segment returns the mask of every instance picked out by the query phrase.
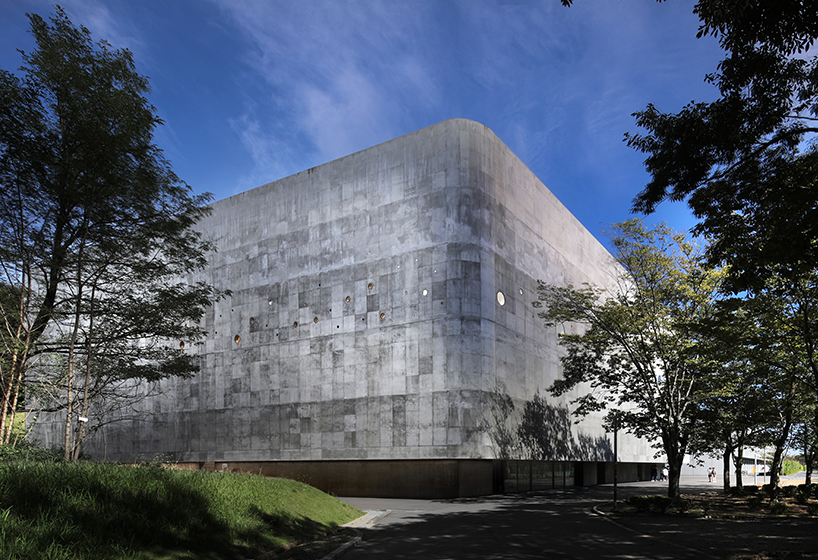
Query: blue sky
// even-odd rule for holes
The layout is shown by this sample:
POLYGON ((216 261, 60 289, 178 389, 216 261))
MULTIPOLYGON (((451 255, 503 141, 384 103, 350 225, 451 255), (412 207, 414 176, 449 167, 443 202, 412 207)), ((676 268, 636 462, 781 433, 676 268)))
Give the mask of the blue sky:
MULTIPOLYGON (((151 79, 151 101, 166 124, 155 136, 179 176, 199 192, 210 191, 218 200, 453 117, 473 119, 491 128, 592 233, 630 217, 631 198, 647 183, 641 154, 624 145, 623 133, 636 130, 631 114, 653 102, 660 111, 674 112, 690 101, 713 100, 716 90, 704 82, 705 73, 714 71, 723 54, 713 38, 695 39, 698 21, 692 13, 693 1, 613 0, 577 0, 572 8, 563 8, 558 0, 505 1, 473 0, 352 1, 334 0, 63 0, 62 5, 74 23, 87 26, 94 37, 133 51, 138 71, 151 79)), ((22 64, 17 49, 33 49, 25 12, 50 16, 52 3, 35 0, 5 0, 0 3, 0 68, 13 71, 22 64)), ((663 221, 684 231, 695 223, 684 204, 664 204, 647 222, 663 221)))

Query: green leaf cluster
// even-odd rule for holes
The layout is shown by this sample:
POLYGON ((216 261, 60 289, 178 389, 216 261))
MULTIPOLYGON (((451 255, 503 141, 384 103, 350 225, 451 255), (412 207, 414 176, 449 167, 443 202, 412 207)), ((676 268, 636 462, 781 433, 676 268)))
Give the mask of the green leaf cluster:
POLYGON ((94 43, 87 28, 74 26, 59 6, 49 21, 29 14, 36 49, 22 54, 23 65, 17 74, 0 69, 0 262, 4 326, 2 356, 2 432, 7 436, 6 416, 17 407, 21 393, 33 403, 35 391, 39 390, 39 402, 50 410, 67 409, 66 450, 82 440, 82 429, 70 436, 72 415, 94 418, 91 427, 103 424, 106 410, 97 406, 112 387, 123 387, 122 380, 157 380, 168 376, 191 375, 199 368, 197 358, 180 348, 182 341, 191 346, 204 335, 200 321, 207 306, 223 294, 205 283, 188 283, 188 274, 203 267, 215 246, 193 227, 208 211, 209 194, 194 195, 191 188, 178 178, 152 138, 157 127, 163 124, 147 97, 150 91, 148 80, 136 71, 131 52, 100 42, 94 43))

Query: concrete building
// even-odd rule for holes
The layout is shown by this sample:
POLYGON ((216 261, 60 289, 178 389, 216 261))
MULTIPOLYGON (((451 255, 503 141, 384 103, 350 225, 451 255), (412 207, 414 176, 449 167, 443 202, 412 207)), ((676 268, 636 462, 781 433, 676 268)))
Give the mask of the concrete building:
MULTIPOLYGON (((212 204, 214 213, 199 226, 221 247, 199 278, 233 294, 208 310, 204 345, 185 347, 201 356, 201 370, 195 378, 163 381, 161 394, 143 401, 145 417, 108 425, 87 444, 91 454, 124 461, 159 455, 194 467, 258 472, 295 477, 339 494, 394 496, 459 496, 546 485, 594 484, 611 476, 613 439, 602 429, 600 417, 590 417, 575 426, 567 411, 568 399, 552 399, 545 390, 560 374, 558 329, 544 327, 533 306, 538 280, 560 284, 612 286, 616 268, 608 252, 489 129, 475 122, 455 118, 212 204), (491 438, 491 401, 499 389, 519 406, 538 392, 548 401, 555 444, 553 462, 499 461, 491 438)), ((646 442, 619 434, 620 479, 644 476, 654 452, 646 442)))

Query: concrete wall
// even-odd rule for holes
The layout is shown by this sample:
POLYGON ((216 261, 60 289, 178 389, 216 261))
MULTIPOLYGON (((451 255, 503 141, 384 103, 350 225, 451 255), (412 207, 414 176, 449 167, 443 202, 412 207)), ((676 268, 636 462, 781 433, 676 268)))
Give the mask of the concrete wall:
MULTIPOLYGON (((472 121, 456 118, 212 204, 213 212, 199 227, 219 243, 206 271, 195 277, 233 294, 210 309, 204 322, 209 335, 202 346, 185 345, 201 359, 201 372, 193 378, 163 381, 162 395, 145 400, 142 419, 111 424, 88 446, 94 454, 120 460, 159 454, 182 462, 331 461, 486 459, 497 457, 488 434, 480 429, 489 415, 490 394, 501 386, 518 404, 545 390, 560 374, 556 328, 545 328, 532 307, 538 279, 560 284, 612 286, 616 268, 609 254, 490 130, 472 121)), ((570 441, 569 451, 554 459, 610 460, 612 447, 598 416, 574 426, 570 420, 554 426, 555 434, 570 441)), ((645 442, 620 436, 620 461, 649 461, 653 454, 645 442)), ((567 403, 575 394, 548 401, 559 417, 567 419, 567 403)))
POLYGON ((493 493, 493 471, 496 467, 492 460, 404 460, 376 461, 291 461, 269 462, 211 462, 178 464, 177 468, 237 473, 248 473, 297 480, 338 496, 379 497, 383 496, 403 498, 433 499, 488 495, 493 493))

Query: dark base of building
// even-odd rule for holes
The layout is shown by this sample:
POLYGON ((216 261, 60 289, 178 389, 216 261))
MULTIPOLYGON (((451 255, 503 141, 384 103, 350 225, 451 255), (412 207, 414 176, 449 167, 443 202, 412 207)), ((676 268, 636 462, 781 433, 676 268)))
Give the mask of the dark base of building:
MULTIPOLYGON (((611 483, 614 481, 614 463, 602 462, 469 459, 445 459, 443 460, 300 461, 282 462, 221 462, 177 463, 178 468, 227 472, 241 472, 298 480, 335 496, 431 499, 469 497, 611 483)), ((616 468, 618 482, 650 480, 650 464, 632 463, 617 463, 616 468)))

